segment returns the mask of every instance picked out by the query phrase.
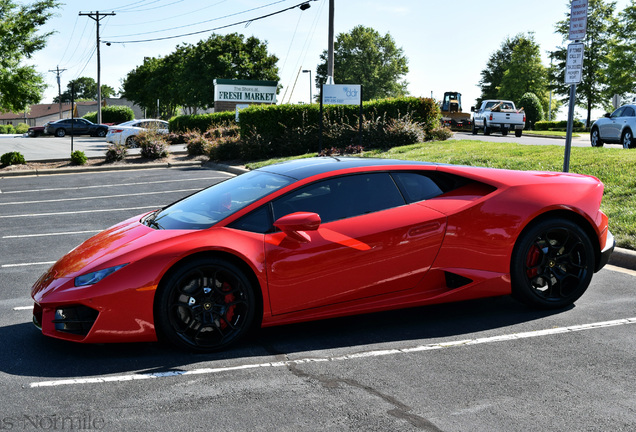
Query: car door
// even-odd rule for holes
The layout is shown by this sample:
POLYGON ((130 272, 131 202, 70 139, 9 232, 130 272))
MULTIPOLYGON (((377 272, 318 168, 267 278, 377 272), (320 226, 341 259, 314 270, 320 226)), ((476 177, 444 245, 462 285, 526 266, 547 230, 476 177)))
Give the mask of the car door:
POLYGON ((599 128, 599 133, 602 139, 610 141, 616 141, 620 140, 620 136, 622 124, 622 118, 625 107, 620 107, 611 114, 608 122, 599 128))
POLYGON ((73 129, 73 133, 77 135, 84 134, 88 134, 89 132, 89 126, 90 124, 84 119, 74 119, 73 129))
POLYGON ((407 205, 390 174, 384 172, 359 174, 328 179, 301 188, 273 202, 274 219, 295 212, 312 212, 320 215, 322 222, 316 231, 304 231, 309 241, 302 241, 279 231, 265 235, 265 257, 271 310, 274 315, 349 301, 414 288, 429 269, 439 249, 446 226, 446 217, 437 211, 418 205, 407 205))
POLYGON ((627 129, 631 130, 633 135, 634 130, 634 126, 636 126, 636 113, 634 109, 630 106, 625 106, 620 119, 620 121, 616 122, 620 124, 619 139, 622 139, 623 132, 627 129))

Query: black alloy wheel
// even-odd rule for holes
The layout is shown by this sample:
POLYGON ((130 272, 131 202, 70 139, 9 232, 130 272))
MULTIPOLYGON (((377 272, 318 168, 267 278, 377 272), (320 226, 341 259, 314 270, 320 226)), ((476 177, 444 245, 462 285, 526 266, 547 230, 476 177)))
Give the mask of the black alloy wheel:
POLYGON ((556 218, 542 221, 527 229, 518 240, 513 253, 511 265, 512 291, 515 298, 529 305, 544 309, 554 309, 566 307, 578 299, 588 287, 594 270, 594 253, 592 244, 587 234, 577 225, 566 219, 556 218))
POLYGON ((241 270, 229 262, 215 259, 197 259, 181 267, 159 286, 155 302, 155 323, 158 337, 166 340, 179 347, 194 351, 205 352, 217 351, 224 348, 240 339, 250 328, 255 315, 255 297, 251 283, 241 270))

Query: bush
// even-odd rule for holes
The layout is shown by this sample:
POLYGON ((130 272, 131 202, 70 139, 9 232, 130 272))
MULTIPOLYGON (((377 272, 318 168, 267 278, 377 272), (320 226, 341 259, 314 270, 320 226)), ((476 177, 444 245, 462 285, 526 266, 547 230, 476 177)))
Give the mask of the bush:
POLYGON ((211 140, 205 137, 204 135, 197 131, 193 131, 191 132, 187 132, 182 135, 186 144, 188 155, 192 156, 203 155, 209 153, 209 148, 212 144, 211 140))
POLYGON ((526 129, 534 129, 534 126, 538 120, 539 121, 543 120, 544 114, 543 108, 539 99, 534 93, 528 92, 523 95, 519 101, 518 106, 523 108, 525 112, 526 118, 526 129))
POLYGON ((10 124, 6 125, 0 125, 0 134, 15 134, 16 132, 16 130, 14 126, 10 124))
POLYGON ((19 152, 13 151, 14 152, 9 152, 4 154, 0 157, 0 161, 2 165, 7 166, 12 165, 25 164, 26 162, 23 155, 19 152))
POLYGON ((227 112, 222 112, 209 114, 191 115, 176 116, 169 120, 169 130, 176 133, 181 132, 194 131, 194 130, 202 132, 224 124, 235 124, 235 112, 231 111, 227 112))
MULTIPOLYGON (((134 112, 130 107, 126 106, 108 106, 102 108, 102 123, 111 123, 118 124, 131 120, 135 119, 134 112)), ((94 123, 97 123, 97 112, 90 112, 82 117, 94 123)))
MULTIPOLYGON (((535 124, 535 130, 546 131, 567 131, 567 120, 563 120, 561 121, 540 121, 535 124)), ((582 120, 574 119, 573 122, 573 127, 575 131, 585 131, 585 124, 582 120)))
POLYGON ((449 128, 443 127, 438 127, 431 130, 426 133, 426 139, 430 141, 442 141, 447 140, 451 138, 453 134, 449 128))
POLYGON ((122 144, 116 144, 114 145, 109 145, 107 149, 105 158, 106 162, 112 162, 124 160, 126 158, 128 150, 126 146, 122 144))
POLYGON ((15 133, 20 134, 28 133, 27 132, 29 128, 29 125, 25 123, 20 123, 15 126, 15 133))
POLYGON ((84 152, 79 150, 75 150, 71 155, 71 163, 75 165, 83 165, 87 162, 87 158, 84 152))
POLYGON ((157 159, 169 156, 168 145, 163 134, 161 134, 151 130, 146 130, 141 132, 137 136, 137 141, 141 150, 142 157, 153 159, 157 159))

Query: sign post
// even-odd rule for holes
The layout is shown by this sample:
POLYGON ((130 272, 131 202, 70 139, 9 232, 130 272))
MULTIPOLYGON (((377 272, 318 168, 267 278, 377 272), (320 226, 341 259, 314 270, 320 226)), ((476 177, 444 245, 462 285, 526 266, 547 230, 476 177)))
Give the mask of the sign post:
POLYGON ((583 64, 584 54, 584 44, 580 41, 586 37, 587 22, 588 0, 572 0, 571 4, 570 21, 569 40, 576 41, 568 45, 567 52, 565 76, 565 84, 570 84, 570 90, 568 120, 567 125, 563 172, 568 172, 570 159, 573 127, 573 121, 576 98, 576 85, 582 81, 583 64))
POLYGON ((362 145, 362 117, 363 113, 362 96, 362 85, 356 84, 331 85, 321 84, 320 111, 320 126, 319 149, 319 153, 322 153, 323 133, 323 105, 359 105, 359 144, 362 145))

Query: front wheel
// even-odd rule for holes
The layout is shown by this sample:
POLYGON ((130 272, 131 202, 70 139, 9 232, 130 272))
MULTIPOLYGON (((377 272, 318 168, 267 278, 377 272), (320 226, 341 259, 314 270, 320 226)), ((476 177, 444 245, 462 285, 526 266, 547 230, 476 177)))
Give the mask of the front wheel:
POLYGON ((633 147, 634 145, 633 143, 634 139, 633 135, 631 131, 632 130, 626 129, 628 130, 625 130, 622 136, 622 140, 621 141, 624 149, 629 149, 633 147))
POLYGON ((472 125, 472 130, 471 130, 473 135, 477 135, 478 131, 477 127, 475 126, 474 121, 472 125))
POLYGON ((160 284, 155 301, 155 322, 158 338, 166 340, 179 347, 194 351, 205 352, 220 350, 239 340, 249 329, 255 316, 256 302, 252 284, 242 271, 231 263, 223 260, 201 258, 185 264, 160 284))
POLYGON ((518 240, 512 255, 511 268, 511 279, 513 296, 526 304, 543 309, 557 309, 570 305, 584 293, 590 283, 594 269, 594 250, 591 242, 584 230, 570 220, 555 218, 541 221, 523 232, 518 240))
POLYGON ((137 148, 138 146, 138 144, 135 136, 131 136, 127 138, 126 139, 126 146, 129 148, 137 148))
POLYGON ((600 136, 600 134, 598 128, 594 128, 591 132, 590 138, 592 147, 602 147, 604 143, 600 136))

